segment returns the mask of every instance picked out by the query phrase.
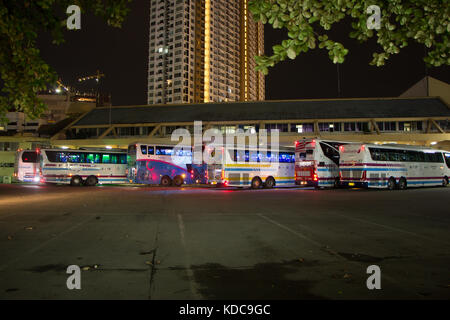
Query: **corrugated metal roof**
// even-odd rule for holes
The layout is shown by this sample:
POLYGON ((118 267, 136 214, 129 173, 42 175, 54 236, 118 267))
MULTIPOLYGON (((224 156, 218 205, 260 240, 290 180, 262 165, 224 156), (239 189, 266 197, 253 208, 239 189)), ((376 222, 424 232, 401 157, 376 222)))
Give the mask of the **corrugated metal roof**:
MULTIPOLYGON (((398 99, 400 98, 384 99, 347 99, 325 100, 268 101, 250 102, 216 103, 180 105, 166 105, 123 107, 111 107, 111 124, 118 124, 156 123, 179 122, 192 122, 196 120, 209 121, 273 120, 284 120, 297 119, 301 120, 318 119, 380 118, 421 117, 450 117, 450 108, 438 98, 398 99)), ((74 125, 109 125, 110 108, 97 108, 88 113, 74 125)))

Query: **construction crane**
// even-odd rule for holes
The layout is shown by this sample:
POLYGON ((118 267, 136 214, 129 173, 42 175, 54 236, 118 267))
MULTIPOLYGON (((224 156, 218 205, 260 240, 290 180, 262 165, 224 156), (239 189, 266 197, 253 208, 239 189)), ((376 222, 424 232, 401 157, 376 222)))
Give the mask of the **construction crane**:
POLYGON ((94 79, 98 82, 99 82, 99 79, 105 77, 105 74, 101 73, 98 69, 96 73, 96 74, 79 78, 78 81, 81 82, 89 80, 94 79))
POLYGON ((63 84, 61 79, 58 79, 56 82, 58 86, 55 90, 56 93, 60 93, 62 92, 61 88, 65 89, 67 91, 65 92, 70 92, 70 87, 63 84))

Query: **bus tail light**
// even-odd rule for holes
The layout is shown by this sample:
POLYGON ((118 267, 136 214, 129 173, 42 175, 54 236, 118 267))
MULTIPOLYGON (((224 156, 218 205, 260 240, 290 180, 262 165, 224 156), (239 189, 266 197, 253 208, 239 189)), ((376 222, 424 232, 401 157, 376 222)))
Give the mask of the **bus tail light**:
POLYGON ((345 149, 344 145, 340 145, 342 146, 339 146, 339 150, 340 152, 344 152, 345 150, 345 149))
POLYGON ((362 146, 358 149, 357 153, 363 152, 365 149, 365 145, 360 145, 362 146))
POLYGON ((362 173, 361 181, 362 180, 366 180, 366 173, 365 169, 362 173))
POLYGON ((224 180, 225 178, 225 173, 223 169, 222 168, 221 175, 221 180, 224 180))

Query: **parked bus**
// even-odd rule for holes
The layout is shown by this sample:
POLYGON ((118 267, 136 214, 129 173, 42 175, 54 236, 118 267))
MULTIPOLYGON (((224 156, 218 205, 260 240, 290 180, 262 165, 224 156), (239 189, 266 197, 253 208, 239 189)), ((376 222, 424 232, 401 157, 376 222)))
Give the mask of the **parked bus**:
POLYGON ((178 152, 176 159, 172 157, 174 152, 175 146, 171 145, 162 145, 142 143, 137 143, 129 145, 127 154, 128 162, 127 175, 128 179, 131 183, 146 184, 159 184, 163 186, 169 186, 171 185, 180 186, 184 184, 207 184, 207 168, 205 164, 192 164, 192 147, 188 146, 178 152))
POLYGON ((268 188, 272 188, 276 186, 295 186, 294 174, 295 158, 293 148, 279 148, 276 152, 279 158, 276 158, 276 154, 272 154, 270 146, 266 148, 238 148, 235 146, 224 146, 222 147, 217 147, 212 152, 220 151, 216 161, 208 165, 208 173, 209 183, 214 185, 225 186, 248 187, 255 189, 263 187, 268 188))
POLYGON ((127 164, 125 152, 96 150, 75 150, 53 149, 42 149, 39 153, 41 176, 40 182, 45 183, 55 183, 70 184, 74 186, 84 185, 91 186, 98 184, 118 184, 127 182, 126 171, 127 164))
POLYGON ((346 144, 345 142, 332 141, 328 141, 317 139, 304 139, 295 142, 295 156, 296 160, 295 167, 295 183, 298 185, 306 185, 313 186, 317 188, 330 187, 339 187, 339 147, 346 144))
POLYGON ((392 145, 360 144, 341 146, 340 151, 341 156, 340 161, 340 167, 341 183, 346 186, 358 186, 374 188, 386 188, 390 190, 397 189, 405 189, 410 186, 414 187, 448 185, 450 173, 450 152, 436 150, 430 148, 410 146, 392 145))
POLYGON ((41 178, 40 176, 39 163, 39 150, 21 150, 19 149, 16 154, 16 157, 14 165, 14 180, 22 182, 39 182, 41 178))

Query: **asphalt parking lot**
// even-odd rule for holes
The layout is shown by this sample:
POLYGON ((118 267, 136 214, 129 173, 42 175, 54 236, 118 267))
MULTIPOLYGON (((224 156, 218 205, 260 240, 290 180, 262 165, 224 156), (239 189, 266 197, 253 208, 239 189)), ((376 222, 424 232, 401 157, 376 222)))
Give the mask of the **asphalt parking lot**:
POLYGON ((450 293, 450 188, 430 188, 387 191, 354 189, 350 190, 277 189, 271 190, 219 190, 188 187, 179 189, 175 188, 117 186, 86 187, 17 185, 0 185, 0 299, 7 299, 450 299, 450 293), (69 290, 66 286, 68 265, 78 265, 81 269, 81 290, 69 290), (381 290, 369 290, 366 285, 369 265, 378 265, 381 271, 381 290))

